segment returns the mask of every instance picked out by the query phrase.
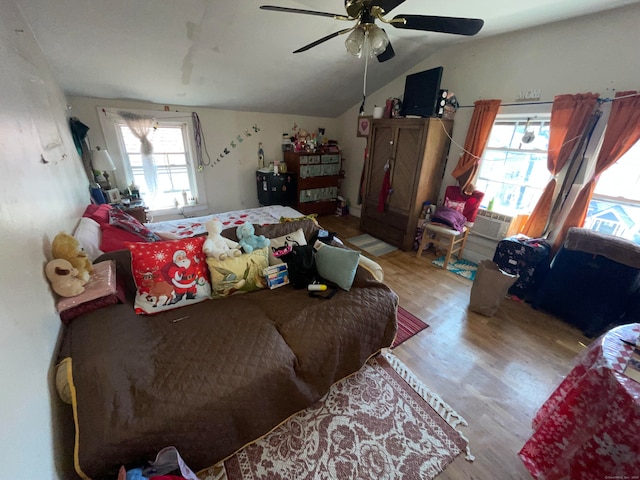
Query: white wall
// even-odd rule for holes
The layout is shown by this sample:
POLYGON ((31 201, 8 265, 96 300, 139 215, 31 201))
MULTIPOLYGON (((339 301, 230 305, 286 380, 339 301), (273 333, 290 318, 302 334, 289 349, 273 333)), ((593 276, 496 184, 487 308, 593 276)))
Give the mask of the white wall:
MULTIPOLYGON (((335 140, 337 120, 323 117, 311 117, 231 111, 207 108, 181 107, 171 106, 170 111, 190 112, 195 111, 199 116, 207 148, 214 162, 226 147, 230 152, 219 163, 205 168, 201 174, 205 177, 206 193, 211 213, 257 207, 258 203, 255 174, 258 163, 258 143, 262 141, 265 154, 265 162, 283 161, 281 141, 283 132, 291 134, 294 123, 310 132, 316 132, 319 127, 325 128, 325 136, 335 140), (239 143, 236 139, 238 135, 242 136, 244 142, 239 143), (257 133, 253 131, 253 124, 261 130, 257 133), (230 146, 231 140, 236 142, 235 149, 230 146), (249 129, 250 137, 245 135, 245 129, 249 129)), ((97 107, 125 108, 164 111, 164 106, 140 102, 120 101, 81 97, 70 97, 69 102, 72 107, 72 115, 77 117, 90 128, 88 135, 92 148, 105 145, 104 135, 99 120, 97 107)), ((117 168, 115 173, 119 188, 123 188, 127 185, 122 175, 121 158, 115 157, 114 162, 117 168)), ((207 212, 197 212, 201 216, 207 212)))
POLYGON ((43 272, 44 265, 50 257, 50 242, 60 230, 71 231, 89 200, 88 184, 69 132, 65 111, 65 98, 53 79, 48 64, 15 3, 10 0, 2 2, 0 25, 0 161, 2 165, 0 215, 0 257, 2 286, 0 293, 0 381, 3 386, 0 400, 0 469, 2 478, 67 478, 68 460, 60 456, 61 434, 69 409, 62 407, 53 387, 51 373, 61 323, 54 306, 54 298, 43 272))
MULTIPOLYGON (((455 93, 461 105, 472 105, 478 99, 500 99, 505 103, 514 103, 521 90, 540 89, 542 93, 541 101, 552 101, 555 95, 570 93, 597 92, 603 97, 614 97, 614 90, 640 89, 640 57, 638 53, 640 4, 528 30, 489 38, 475 42, 461 44, 434 54, 381 89, 368 95, 365 114, 372 115, 373 105, 384 105, 386 98, 403 96, 405 75, 442 65, 445 69, 441 86, 455 93)), ((356 120, 359 107, 359 102, 339 118, 344 133, 342 143, 346 155, 355 160, 346 166, 346 178, 343 190, 354 206, 357 198, 366 139, 356 137, 356 120)), ((451 148, 442 188, 455 183, 450 174, 460 155, 473 109, 461 107, 456 114, 451 148)), ((514 107, 504 107, 503 112, 514 112, 514 107)))

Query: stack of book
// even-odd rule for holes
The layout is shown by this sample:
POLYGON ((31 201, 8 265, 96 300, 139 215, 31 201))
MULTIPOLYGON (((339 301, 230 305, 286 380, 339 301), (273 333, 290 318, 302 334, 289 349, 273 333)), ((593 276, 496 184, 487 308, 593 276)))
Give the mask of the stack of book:
POLYGON ((281 264, 275 265, 267 267, 263 271, 268 287, 272 289, 285 285, 289 284, 288 270, 286 262, 281 264))

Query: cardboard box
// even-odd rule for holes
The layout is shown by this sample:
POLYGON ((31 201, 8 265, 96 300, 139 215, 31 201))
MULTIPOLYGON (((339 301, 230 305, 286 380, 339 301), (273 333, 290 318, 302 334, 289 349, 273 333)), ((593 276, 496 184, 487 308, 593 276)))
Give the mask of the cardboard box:
POLYGON ((263 270, 267 285, 271 289, 273 289, 285 285, 289 284, 288 270, 286 262, 282 264, 275 265, 268 267, 263 270))

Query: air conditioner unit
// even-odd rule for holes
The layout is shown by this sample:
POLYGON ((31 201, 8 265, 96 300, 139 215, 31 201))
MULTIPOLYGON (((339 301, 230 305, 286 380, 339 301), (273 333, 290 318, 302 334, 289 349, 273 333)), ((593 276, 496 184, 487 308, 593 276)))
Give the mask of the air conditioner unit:
POLYGON ((471 235, 475 235, 493 240, 500 240, 508 236, 510 229, 513 224, 516 217, 495 212, 483 209, 479 209, 473 226, 470 232, 471 235))

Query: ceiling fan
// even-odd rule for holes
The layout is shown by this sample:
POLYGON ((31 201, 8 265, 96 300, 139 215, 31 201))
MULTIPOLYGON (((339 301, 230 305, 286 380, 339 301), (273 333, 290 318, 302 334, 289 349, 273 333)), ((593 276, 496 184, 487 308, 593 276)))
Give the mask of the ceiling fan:
POLYGON ((384 16, 406 0, 345 0, 346 15, 317 11, 267 5, 259 6, 264 10, 328 17, 338 20, 357 22, 351 27, 337 31, 300 48, 292 53, 304 52, 333 38, 343 34, 350 33, 345 42, 346 50, 355 56, 359 57, 363 55, 376 56, 379 62, 383 62, 394 57, 395 53, 384 30, 375 24, 376 20, 400 29, 418 30, 469 36, 477 34, 485 22, 480 19, 452 17, 417 15, 399 15, 389 20, 384 16))

